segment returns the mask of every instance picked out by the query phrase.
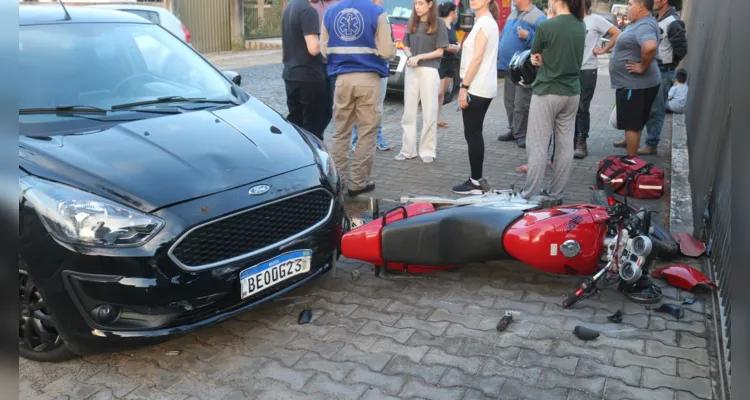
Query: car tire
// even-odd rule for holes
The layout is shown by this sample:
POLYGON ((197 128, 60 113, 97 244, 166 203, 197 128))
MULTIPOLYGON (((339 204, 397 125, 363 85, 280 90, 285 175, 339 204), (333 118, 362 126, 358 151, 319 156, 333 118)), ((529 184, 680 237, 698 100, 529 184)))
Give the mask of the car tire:
POLYGON ((19 258, 19 289, 21 310, 19 317, 19 337, 18 348, 20 356, 29 360, 44 362, 60 362, 69 360, 77 356, 70 350, 57 332, 56 328, 39 292, 30 276, 23 261, 19 258))

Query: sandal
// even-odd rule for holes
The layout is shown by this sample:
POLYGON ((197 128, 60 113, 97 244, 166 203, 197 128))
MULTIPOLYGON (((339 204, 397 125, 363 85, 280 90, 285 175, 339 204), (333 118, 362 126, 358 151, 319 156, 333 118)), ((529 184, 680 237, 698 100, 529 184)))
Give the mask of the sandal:
POLYGON ((613 143, 614 147, 619 148, 625 148, 626 146, 626 141, 622 140, 624 141, 620 141, 613 143))
POLYGON ((448 124, 445 122, 443 121, 439 121, 441 122, 438 122, 437 126, 443 128, 448 127, 448 124))
MULTIPOLYGON (((525 164, 515 169, 517 170, 514 171, 521 173, 528 173, 528 166, 529 165, 525 164)), ((552 168, 553 163, 550 161, 548 161, 548 165, 547 163, 548 168, 552 168)))

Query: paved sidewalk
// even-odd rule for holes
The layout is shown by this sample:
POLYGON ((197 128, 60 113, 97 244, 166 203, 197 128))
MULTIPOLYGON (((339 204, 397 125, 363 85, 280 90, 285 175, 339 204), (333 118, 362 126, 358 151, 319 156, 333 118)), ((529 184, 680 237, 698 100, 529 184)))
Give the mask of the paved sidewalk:
MULTIPOLYGON (((543 274, 514 261, 466 266, 433 275, 374 277, 368 265, 343 259, 335 278, 331 274, 278 300, 225 322, 154 347, 131 352, 88 357, 57 365, 20 361, 21 398, 114 399, 355 399, 653 399, 676 400, 712 399, 712 365, 716 365, 709 352, 710 329, 702 301, 688 307, 682 320, 648 311, 609 289, 568 311, 560 307, 562 299, 576 287, 580 279, 543 274), (604 331, 598 339, 585 343, 571 334, 577 324, 604 331), (494 328, 506 310, 518 310, 521 316, 502 333, 494 328), (297 315, 305 307, 313 310, 313 323, 298 326, 297 315), (610 324, 605 317, 621 309, 625 316, 622 324, 610 324)), ((400 145, 400 106, 397 98, 388 97, 384 135, 395 149, 377 154, 374 175, 378 188, 375 195, 390 198, 416 193, 450 195, 449 186, 467 178, 469 169, 459 114, 451 104, 442 110, 449 127, 439 130, 438 153, 434 164, 394 161, 400 145)), ((600 73, 598 89, 592 105, 591 156, 575 163, 574 177, 565 201, 588 201, 597 162, 606 155, 622 152, 611 146, 621 135, 606 122, 614 99, 606 76, 600 73)), ((525 151, 510 143, 497 142, 496 136, 508 129, 501 98, 493 100, 485 127, 487 177, 494 187, 523 186, 523 176, 513 170, 525 161, 525 151)), ((284 90, 268 90, 279 85, 279 64, 243 70, 246 89, 284 114, 284 90)), ((674 302, 693 295, 667 286, 663 292, 674 302)), ((663 211, 666 198, 652 204, 663 211)))

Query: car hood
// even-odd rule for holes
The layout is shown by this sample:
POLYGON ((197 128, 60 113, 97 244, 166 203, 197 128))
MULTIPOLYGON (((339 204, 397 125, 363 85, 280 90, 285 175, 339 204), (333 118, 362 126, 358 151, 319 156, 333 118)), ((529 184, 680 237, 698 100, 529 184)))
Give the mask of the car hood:
POLYGON ((252 98, 242 105, 216 111, 196 111, 124 123, 107 129, 87 133, 39 138, 21 136, 19 146, 21 167, 34 175, 74 186, 147 212, 170 205, 234 188, 314 164, 315 158, 312 150, 294 127, 274 111, 256 99, 252 98))

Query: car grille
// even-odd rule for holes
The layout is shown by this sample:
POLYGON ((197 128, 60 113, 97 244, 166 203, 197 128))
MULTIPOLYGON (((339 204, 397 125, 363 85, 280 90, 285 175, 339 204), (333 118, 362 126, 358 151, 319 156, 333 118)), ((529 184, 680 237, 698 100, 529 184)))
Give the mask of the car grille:
POLYGON ((400 61, 401 57, 397 56, 395 58, 389 61, 389 70, 397 71, 400 61))
POLYGON ((302 234, 327 220, 332 209, 333 197, 328 191, 318 189, 237 213, 208 223, 193 229, 174 245, 169 256, 183 268, 193 269, 206 268, 230 262, 247 257, 302 234))

